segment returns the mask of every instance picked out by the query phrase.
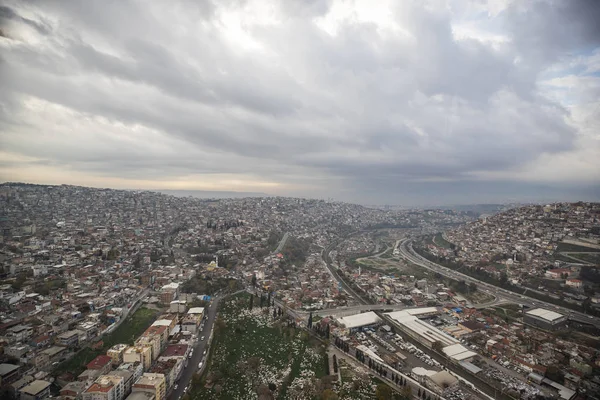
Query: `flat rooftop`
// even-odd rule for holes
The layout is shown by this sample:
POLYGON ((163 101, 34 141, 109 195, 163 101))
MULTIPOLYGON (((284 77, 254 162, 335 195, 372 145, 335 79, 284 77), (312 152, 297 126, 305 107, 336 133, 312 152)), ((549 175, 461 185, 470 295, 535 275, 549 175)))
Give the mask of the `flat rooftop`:
POLYGON ((478 354, 466 348, 460 344, 455 344, 444 348, 443 347, 443 351, 448 357, 458 361, 461 361, 475 356, 478 354))
POLYGON ((399 324, 412 331, 431 343, 438 341, 442 343, 443 346, 450 346, 458 343, 458 341, 437 328, 421 320, 416 316, 407 314, 403 311, 388 313, 387 314, 399 324))
POLYGON ((533 316, 552 322, 561 318, 565 316, 564 315, 553 311, 541 308, 537 308, 526 312, 527 315, 533 316))
POLYGON ((24 387, 20 390, 21 393, 25 393, 34 396, 46 389, 47 387, 51 385, 51 383, 47 381, 39 380, 35 380, 28 385, 24 387))
POLYGON ((381 319, 374 312, 370 311, 371 312, 362 313, 349 316, 338 319, 338 322, 342 324, 349 329, 356 328, 364 326, 376 324, 381 322, 381 319))

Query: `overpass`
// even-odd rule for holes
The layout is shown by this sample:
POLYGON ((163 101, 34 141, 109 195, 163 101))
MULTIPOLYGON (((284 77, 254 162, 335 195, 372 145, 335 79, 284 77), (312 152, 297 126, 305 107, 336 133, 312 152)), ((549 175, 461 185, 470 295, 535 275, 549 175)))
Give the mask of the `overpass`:
MULTIPOLYGON (((536 298, 532 298, 525 295, 516 293, 479 280, 467 275, 435 263, 421 256, 413 250, 411 241, 407 239, 402 242, 398 248, 401 257, 412 263, 450 278, 456 279, 458 277, 468 283, 473 283, 477 284, 480 290, 485 291, 496 296, 499 300, 525 305, 532 308, 541 307, 553 310, 568 315, 569 319, 600 327, 600 318, 595 317, 560 306, 555 305, 536 298)), ((529 291, 536 291, 532 289, 526 289, 529 291)))
MULTIPOLYGON (((361 305, 317 310, 313 311, 313 315, 326 316, 332 315, 338 317, 342 317, 370 311, 385 312, 389 312, 407 309, 419 308, 422 306, 408 306, 401 304, 393 304, 389 305, 385 304, 369 304, 365 305, 361 305)), ((478 309, 483 309, 502 304, 511 303, 511 302, 505 299, 496 299, 491 302, 473 305, 471 307, 478 309)), ((306 311, 299 311, 302 313, 309 313, 306 311)))

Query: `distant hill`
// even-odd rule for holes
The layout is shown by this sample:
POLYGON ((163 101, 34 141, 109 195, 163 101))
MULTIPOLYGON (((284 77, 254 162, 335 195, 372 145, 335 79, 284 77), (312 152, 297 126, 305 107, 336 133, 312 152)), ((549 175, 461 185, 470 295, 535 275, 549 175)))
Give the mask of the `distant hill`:
POLYGON ((268 194, 259 192, 248 192, 226 191, 215 191, 193 190, 165 190, 157 189, 153 191, 178 197, 191 197, 207 199, 241 198, 250 197, 268 197, 273 196, 268 194))
POLYGON ((512 203, 510 204, 482 204, 464 205, 444 206, 440 206, 437 208, 444 210, 449 210, 466 212, 471 213, 477 215, 494 215, 512 208, 523 206, 520 204, 512 203))

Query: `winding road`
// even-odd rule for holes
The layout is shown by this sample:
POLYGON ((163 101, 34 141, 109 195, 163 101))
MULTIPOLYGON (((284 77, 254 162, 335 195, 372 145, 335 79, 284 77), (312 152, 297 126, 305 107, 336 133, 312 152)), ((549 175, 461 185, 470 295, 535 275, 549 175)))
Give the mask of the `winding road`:
POLYGON ((593 325, 600 327, 600 319, 586 314, 529 297, 525 295, 521 295, 485 282, 481 281, 459 272, 432 262, 416 253, 412 248, 412 240, 406 239, 398 247, 401 257, 417 265, 432 271, 439 273, 444 276, 456 279, 457 275, 466 282, 477 284, 479 288, 491 293, 496 297, 499 302, 502 299, 519 304, 522 304, 533 308, 538 307, 542 307, 560 312, 568 316, 572 320, 593 325))

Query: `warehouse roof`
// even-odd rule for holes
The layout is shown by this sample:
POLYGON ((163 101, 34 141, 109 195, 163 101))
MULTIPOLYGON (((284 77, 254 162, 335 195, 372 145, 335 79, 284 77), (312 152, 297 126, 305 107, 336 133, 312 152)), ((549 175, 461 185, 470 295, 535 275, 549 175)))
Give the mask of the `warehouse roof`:
POLYGON ((482 369, 473 364, 469 362, 466 362, 462 361, 458 363, 464 368, 468 370, 470 372, 474 374, 476 374, 482 371, 482 369))
POLYGON ((432 314, 439 313, 438 309, 434 307, 426 307, 422 308, 418 308, 402 310, 404 311, 409 315, 417 316, 427 314, 432 314))
POLYGON ((526 312, 527 315, 529 315, 544 319, 551 322, 561 318, 563 317, 563 315, 559 313, 541 308, 537 308, 526 312))
POLYGON ((19 368, 19 366, 11 364, 3 363, 1 364, 0 365, 0 376, 4 376, 9 374, 10 373, 11 373, 19 368))
POLYGON ((477 355, 477 353, 469 350, 459 343, 449 346, 443 348, 443 352, 449 357, 455 360, 460 361, 477 355))
POLYGON ((34 396, 39 395, 37 394, 41 392, 51 385, 51 383, 47 381, 40 380, 36 380, 24 387, 20 390, 21 393, 25 393, 34 396))
POLYGON ((370 311, 371 312, 362 313, 349 316, 338 319, 338 322, 344 325, 348 329, 361 327, 363 326, 372 325, 381 322, 381 319, 374 312, 370 311))
POLYGON ((402 311, 398 312, 392 312, 387 314, 401 325, 411 330, 431 343, 438 341, 442 343, 445 346, 449 346, 458 342, 458 341, 440 330, 412 315, 408 315, 402 311))

